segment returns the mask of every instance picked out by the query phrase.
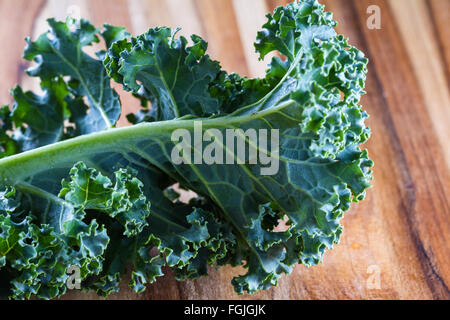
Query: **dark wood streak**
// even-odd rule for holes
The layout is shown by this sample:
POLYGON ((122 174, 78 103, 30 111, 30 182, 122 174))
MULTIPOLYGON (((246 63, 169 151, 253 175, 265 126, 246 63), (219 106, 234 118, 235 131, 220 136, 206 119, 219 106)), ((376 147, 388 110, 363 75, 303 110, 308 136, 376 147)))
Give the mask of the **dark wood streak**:
POLYGON ((184 291, 182 287, 183 286, 184 288, 184 283, 182 283, 178 281, 176 281, 176 286, 179 298, 181 299, 185 299, 184 296, 183 291, 184 291))
MULTIPOLYGON (((382 114, 391 138, 392 143, 399 161, 395 164, 402 167, 401 173, 403 184, 411 187, 407 188, 399 189, 399 192, 402 196, 401 205, 405 220, 409 228, 411 237, 416 249, 416 253, 423 271, 428 286, 434 299, 448 299, 450 296, 450 292, 448 287, 441 275, 438 267, 433 261, 435 256, 425 248, 418 229, 417 228, 418 223, 415 218, 414 209, 416 202, 416 191, 414 185, 412 176, 407 162, 405 153, 401 145, 400 138, 393 120, 393 116, 387 100, 384 95, 381 95, 381 99, 385 108, 386 112, 377 115, 382 114)), ((370 47, 367 42, 367 40, 362 31, 366 27, 362 25, 359 18, 359 12, 355 5, 354 0, 351 0, 350 7, 353 19, 357 25, 356 29, 358 33, 363 49, 369 57, 373 57, 370 47)), ((377 91, 381 93, 385 91, 383 85, 376 68, 372 68, 370 76, 372 76, 377 87, 377 91)), ((402 41, 402 51, 406 50, 402 41)), ((390 13, 386 5, 385 9, 390 16, 390 13)), ((384 20, 392 21, 392 18, 384 20)), ((428 194, 430 188, 426 188, 428 194)))
POLYGON ((447 285, 441 275, 438 265, 433 261, 435 260, 433 252, 431 248, 427 250, 419 236, 419 232, 416 227, 417 222, 416 222, 411 218, 410 209, 405 205, 404 201, 401 201, 401 209, 406 219, 414 244, 416 248, 417 257, 418 257, 428 286, 434 299, 449 299, 450 295, 450 291, 447 285))

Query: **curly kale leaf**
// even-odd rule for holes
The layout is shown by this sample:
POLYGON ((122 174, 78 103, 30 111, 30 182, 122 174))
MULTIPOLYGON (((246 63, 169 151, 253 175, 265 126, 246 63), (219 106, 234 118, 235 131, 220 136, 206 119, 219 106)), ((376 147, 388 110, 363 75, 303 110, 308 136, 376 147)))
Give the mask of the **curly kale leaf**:
MULTIPOLYGON (((11 297, 17 299, 28 298, 32 295, 47 299, 58 297, 66 292, 69 266, 77 266, 81 271, 83 289, 96 290, 99 294, 106 295, 117 290, 123 273, 130 264, 133 268, 130 286, 139 292, 145 289, 144 285, 163 275, 161 269, 165 265, 182 269, 195 257, 195 249, 206 248, 205 254, 211 264, 226 253, 227 241, 232 242, 234 237, 230 234, 225 238, 221 237, 229 230, 216 222, 213 215, 201 209, 196 209, 186 217, 184 223, 161 218, 161 222, 155 221, 154 226, 149 226, 150 204, 143 192, 143 184, 136 176, 136 171, 120 169, 114 173, 114 181, 80 162, 70 170, 70 181, 63 181, 59 198, 38 191, 32 186, 24 184, 2 189, 0 193, 0 274, 11 279, 11 297), (45 202, 46 215, 27 214, 28 208, 33 207, 33 201, 45 202), (162 229, 162 223, 173 223, 168 230, 162 229), (155 246, 158 250, 158 254, 152 256, 150 252, 155 246)), ((190 274, 189 279, 197 276, 190 274)))
MULTIPOLYGON (((69 276, 66 272, 69 266, 78 266, 82 271, 84 276, 99 273, 103 258, 101 257, 109 240, 105 229, 99 226, 94 219, 89 224, 75 218, 63 228, 67 231, 62 232, 43 220, 35 217, 26 211, 30 204, 20 201, 23 194, 11 188, 3 188, 0 194, 0 200, 3 204, 0 208, 0 251, 2 262, 0 266, 0 273, 4 278, 8 278, 10 282, 10 297, 17 299, 29 298, 33 295, 40 298, 49 299, 60 296, 66 292, 66 282, 69 276)), ((66 206, 71 206, 68 202, 66 206)))
MULTIPOLYGON (((87 98, 90 113, 78 114, 73 118, 74 122, 80 124, 81 134, 93 132, 113 127, 120 115, 121 111, 119 96, 110 86, 110 79, 104 70, 102 61, 103 55, 101 51, 98 58, 92 57, 83 51, 83 48, 99 41, 97 34, 99 30, 85 20, 75 21, 69 20, 65 23, 49 19, 50 31, 42 35, 34 42, 28 39, 24 54, 25 59, 38 63, 27 71, 29 75, 47 79, 59 76, 65 76, 70 77, 68 85, 73 95, 77 98, 87 98)), ((112 36, 109 31, 105 31, 107 43, 112 36)))
POLYGON ((149 118, 156 120, 168 120, 188 115, 204 116, 218 113, 218 101, 209 94, 208 88, 211 81, 216 77, 220 70, 218 62, 212 60, 206 55, 207 43, 196 35, 191 36, 193 46, 187 46, 188 41, 184 37, 176 38, 177 30, 173 31, 168 27, 151 29, 142 35, 127 41, 119 41, 112 45, 105 60, 105 66, 110 76, 117 81, 123 84, 124 88, 137 94, 144 93, 148 100, 152 101, 152 110, 149 118))
MULTIPOLYGON (((18 85, 10 91, 14 102, 12 108, 4 105, 0 110, 0 158, 13 155, 80 135, 95 132, 114 127, 121 113, 120 96, 111 88, 110 81, 103 66, 104 50, 99 51, 96 57, 92 57, 83 50, 87 47, 99 41, 99 30, 84 20, 77 21, 69 19, 65 22, 58 22, 53 19, 48 19, 50 31, 43 34, 34 42, 27 38, 27 43, 24 54, 26 59, 37 63, 26 71, 31 76, 40 78, 43 94, 37 94, 31 91, 25 91, 18 85)), ((104 29, 101 34, 107 46, 128 36, 123 27, 116 27, 105 24, 104 29)))
MULTIPOLYGON (((7 106, 0 109, 0 141, 4 158, 0 160, 0 194, 1 232, 0 281, 9 283, 10 295, 21 298, 33 295, 44 298, 58 297, 65 292, 66 270, 71 264, 80 267, 83 288, 105 296, 117 290, 123 273, 131 271, 130 287, 140 293, 161 275, 164 266, 171 268, 178 280, 193 279, 206 275, 208 265, 243 265, 247 272, 232 281, 237 293, 252 293, 273 286, 298 263, 310 266, 320 263, 326 250, 338 243, 342 230, 341 219, 352 203, 362 200, 370 183, 373 163, 360 147, 371 135, 364 122, 368 116, 358 103, 364 92, 368 60, 342 36, 335 34, 336 23, 316 0, 303 0, 276 9, 258 34, 255 47, 261 59, 274 50, 279 54, 269 64, 265 77, 253 79, 226 72, 206 54, 207 43, 197 36, 191 36, 191 44, 167 27, 155 28, 133 38, 123 28, 106 25, 101 34, 107 46, 95 59, 82 52, 82 47, 98 41, 97 30, 86 21, 61 23, 50 20, 52 36, 45 35, 28 45, 25 57, 37 60, 38 65, 29 72, 41 77, 44 96, 15 90, 16 103, 11 115, 7 106), (261 162, 205 163, 174 163, 171 156, 177 145, 171 138, 176 128, 195 137, 200 122, 203 140, 190 147, 189 151, 207 150, 230 130, 244 138, 244 150, 256 149, 258 155, 270 153, 277 161, 277 170, 271 175, 262 174, 266 168, 261 162), (108 83, 112 78, 142 101, 142 110, 128 117, 134 126, 104 130, 114 125, 120 113, 119 100, 108 83), (278 132, 280 146, 273 151, 274 142, 254 145, 249 139, 250 129, 260 132, 278 132), (176 184, 199 195, 187 203, 181 201, 172 187, 176 184), (52 119, 48 121, 36 121, 39 117, 52 119)), ((222 153, 236 160, 237 146, 221 144, 222 153)))

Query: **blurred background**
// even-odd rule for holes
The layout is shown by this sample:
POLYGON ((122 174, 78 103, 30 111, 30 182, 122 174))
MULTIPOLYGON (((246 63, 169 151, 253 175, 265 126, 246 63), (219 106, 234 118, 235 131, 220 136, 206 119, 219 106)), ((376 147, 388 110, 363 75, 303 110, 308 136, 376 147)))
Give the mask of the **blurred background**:
MULTIPOLYGON (((343 220, 345 230, 340 244, 326 255, 322 265, 308 269, 298 265, 291 276, 284 276, 277 287, 245 298, 270 299, 449 299, 450 267, 450 173, 450 68, 450 0, 321 0, 339 23, 337 31, 350 38, 350 43, 365 52, 370 59, 367 92, 362 101, 364 108, 371 116, 368 123, 373 133, 371 140, 365 145, 375 163, 373 188, 368 191, 367 199, 353 207, 343 220)), ((291 2, 283 0, 0 0, 0 104, 12 103, 8 90, 19 82, 26 89, 35 89, 39 86, 23 72, 29 64, 20 58, 25 44, 24 38, 29 35, 34 39, 48 29, 45 20, 50 17, 62 19, 69 15, 88 19, 99 27, 104 23, 125 26, 134 36, 156 26, 182 27, 181 35, 199 34, 209 42, 208 53, 228 71, 254 77, 263 75, 268 61, 258 61, 253 45, 257 32, 266 20, 265 15, 276 7, 291 2)), ((136 295, 129 291, 124 280, 121 292, 110 297, 124 299, 237 299, 230 283, 232 277, 243 269, 224 268, 218 271, 211 268, 211 277, 182 283, 176 282, 170 272, 156 283, 151 285, 145 294, 136 295)), ((116 86, 121 95, 125 114, 137 110, 139 104, 129 95, 116 86)), ((97 295, 72 292, 64 298, 93 299, 97 295)), ((119 125, 127 125, 123 118, 119 125)))

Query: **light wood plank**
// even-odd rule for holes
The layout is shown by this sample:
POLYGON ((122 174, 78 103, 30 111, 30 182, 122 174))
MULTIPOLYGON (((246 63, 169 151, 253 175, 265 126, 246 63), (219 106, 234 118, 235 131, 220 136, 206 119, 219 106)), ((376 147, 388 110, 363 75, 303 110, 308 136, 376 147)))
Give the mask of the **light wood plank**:
POLYGON ((265 16, 269 10, 265 2, 260 0, 248 0, 244 1, 240 0, 233 0, 233 6, 239 30, 242 46, 245 52, 246 63, 247 63, 249 70, 249 75, 252 77, 264 77, 267 66, 273 55, 268 55, 263 61, 259 61, 259 55, 255 51, 254 43, 256 40, 257 31, 261 30, 262 26, 268 20, 265 16))
POLYGON ((24 38, 31 34, 36 22, 36 17, 39 13, 44 2, 39 0, 34 1, 20 0, 16 1, 4 0, 0 0, 0 39, 4 45, 0 46, 0 77, 2 80, 0 83, 0 105, 12 102, 8 92, 15 84, 20 83, 28 63, 21 58, 25 44, 24 38))
POLYGON ((388 1, 401 36, 406 47, 409 59, 412 65, 415 76, 419 84, 422 95, 426 104, 426 109, 432 119, 433 126, 428 129, 433 131, 438 137, 448 167, 450 167, 450 150, 449 146, 450 132, 449 120, 450 118, 450 94, 446 77, 445 61, 442 61, 439 49, 439 38, 434 37, 431 16, 427 14, 427 5, 425 0, 397 0, 393 1, 388 1))
MULTIPOLYGON (((395 22, 395 17, 387 1, 378 1, 383 17, 382 30, 370 30, 364 27, 366 22, 365 11, 371 3, 367 0, 352 1, 356 10, 355 19, 359 21, 360 29, 365 39, 365 48, 371 59, 370 75, 374 77, 377 93, 383 97, 384 103, 379 109, 371 112, 372 117, 386 118, 387 131, 378 131, 379 135, 386 134, 390 135, 389 141, 383 147, 395 149, 395 157, 391 159, 387 158, 376 161, 375 181, 383 169, 378 169, 380 165, 386 165, 385 172, 390 172, 400 169, 398 178, 385 178, 382 182, 389 185, 396 185, 400 192, 400 197, 392 197, 391 203, 400 199, 400 207, 393 206, 391 210, 404 214, 403 223, 408 229, 402 230, 399 225, 390 225, 391 233, 404 235, 404 240, 395 243, 397 248, 400 245, 408 245, 409 251, 399 251, 393 262, 404 260, 404 268, 411 268, 406 262, 419 261, 420 267, 416 272, 422 272, 422 277, 413 276, 410 282, 426 284, 433 298, 445 298, 449 296, 448 285, 450 278, 449 232, 450 228, 448 196, 449 192, 449 173, 444 153, 433 128, 434 124, 428 113, 426 104, 413 70, 414 66, 409 59, 405 45, 395 22), (409 246, 411 242, 416 247, 412 250, 409 246), (387 164, 391 165, 390 171, 387 164)), ((377 186, 377 193, 382 192, 384 187, 377 186)), ((380 155, 387 157, 386 150, 380 155)), ((415 41, 415 38, 408 38, 408 41, 415 41)), ((378 134, 374 129, 374 137, 378 134)))
POLYGON ((236 72, 242 75, 249 75, 249 71, 246 60, 239 30, 237 23, 236 16, 233 10, 233 5, 232 0, 195 0, 196 7, 209 43, 209 51, 212 58, 219 61, 225 70, 229 72, 236 72))
POLYGON ((167 1, 151 0, 146 1, 138 0, 128 0, 128 1, 133 19, 135 33, 138 34, 145 32, 150 28, 161 26, 167 26, 173 28, 182 28, 179 34, 188 37, 192 34, 196 34, 204 37, 205 33, 196 9, 196 6, 193 0, 165 0, 167 1), (135 24, 134 20, 138 21, 135 24))
POLYGON ((450 1, 446 0, 427 0, 427 6, 430 12, 431 18, 430 18, 433 25, 433 37, 436 37, 439 43, 439 49, 441 54, 444 58, 445 66, 446 76, 448 88, 450 88, 450 29, 448 26, 450 19, 450 1))

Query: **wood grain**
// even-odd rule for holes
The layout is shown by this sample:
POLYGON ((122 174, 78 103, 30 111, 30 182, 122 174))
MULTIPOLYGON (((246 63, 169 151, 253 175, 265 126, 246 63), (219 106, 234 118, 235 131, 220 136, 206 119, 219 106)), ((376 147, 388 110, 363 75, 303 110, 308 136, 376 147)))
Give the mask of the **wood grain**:
MULTIPOLYGON (((322 0, 328 10, 334 12, 335 19, 339 22, 338 31, 350 38, 351 43, 364 51, 370 59, 367 92, 361 103, 371 116, 368 122, 374 134, 366 146, 375 162, 373 188, 368 191, 367 199, 352 208, 343 221, 345 230, 340 244, 325 255, 324 264, 308 269, 299 264, 290 276, 281 277, 279 286, 252 296, 244 295, 241 299, 450 299, 450 208, 448 199, 450 195, 450 39, 450 0, 322 0), (367 6, 377 4, 381 10, 381 30, 367 29, 367 6), (380 274, 380 288, 370 286, 373 272, 380 274)), ((123 25, 136 34, 156 25, 180 26, 184 35, 195 33, 205 37, 210 42, 209 53, 228 70, 251 76, 263 75, 266 62, 258 62, 251 45, 258 29, 264 21, 264 13, 290 1, 283 0, 126 0, 22 1, 0 0, 0 39, 6 45, 0 46, 0 102, 9 103, 8 90, 17 82, 28 83, 23 76, 24 63, 20 59, 24 36, 28 34, 35 36, 45 28, 44 20, 51 15, 62 17, 67 13, 67 5, 79 5, 82 16, 90 19, 98 25, 107 22, 123 25)), ((241 273, 243 269, 226 267, 219 270, 210 269, 210 277, 194 281, 176 282, 170 271, 141 295, 132 294, 124 281, 120 293, 112 295, 110 299, 237 299, 230 284, 232 276, 241 273)), ((127 113, 138 107, 131 97, 124 94, 122 99, 127 113)), ((72 292, 65 299, 97 299, 97 295, 72 292)))

